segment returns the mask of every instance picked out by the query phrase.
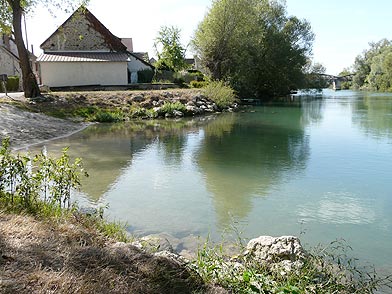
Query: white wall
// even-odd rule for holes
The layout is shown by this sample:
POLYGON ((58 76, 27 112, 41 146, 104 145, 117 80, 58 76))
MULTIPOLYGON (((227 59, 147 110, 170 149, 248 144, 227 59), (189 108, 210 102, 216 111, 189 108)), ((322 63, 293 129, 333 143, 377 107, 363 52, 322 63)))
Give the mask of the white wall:
POLYGON ((128 85, 127 62, 40 62, 41 80, 42 84, 51 87, 77 86, 90 85, 128 85))

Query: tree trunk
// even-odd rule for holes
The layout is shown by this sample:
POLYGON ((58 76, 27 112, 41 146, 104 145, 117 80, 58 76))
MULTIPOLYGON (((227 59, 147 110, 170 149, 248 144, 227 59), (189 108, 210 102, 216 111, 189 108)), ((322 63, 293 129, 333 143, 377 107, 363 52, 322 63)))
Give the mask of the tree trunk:
POLYGON ((32 70, 29 57, 29 53, 25 46, 23 39, 22 30, 22 14, 23 10, 20 4, 20 0, 15 0, 13 1, 8 1, 12 7, 13 15, 13 24, 15 41, 18 51, 20 65, 22 72, 23 87, 26 98, 32 98, 40 96, 40 91, 34 74, 32 70))

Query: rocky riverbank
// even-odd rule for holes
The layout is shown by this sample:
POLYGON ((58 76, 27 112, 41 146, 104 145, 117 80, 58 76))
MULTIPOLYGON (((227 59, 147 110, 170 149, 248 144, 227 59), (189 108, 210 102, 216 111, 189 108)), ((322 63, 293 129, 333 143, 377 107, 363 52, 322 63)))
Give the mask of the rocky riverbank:
POLYGON ((173 90, 123 91, 77 92, 49 93, 38 99, 26 99, 22 96, 14 99, 4 97, 0 98, 0 139, 7 136, 11 137, 11 147, 19 148, 55 138, 69 135, 82 129, 91 121, 106 122, 123 121, 135 119, 176 118, 201 115, 222 112, 230 112, 238 110, 238 103, 233 103, 226 106, 219 105, 204 95, 200 90, 190 89, 177 89, 173 90))
POLYGON ((138 118, 147 119, 192 116, 215 113, 216 112, 231 112, 236 110, 239 106, 237 102, 229 103, 221 103, 217 102, 203 94, 202 90, 190 89, 176 89, 171 91, 165 90, 127 91, 78 92, 69 92, 46 94, 44 97, 32 100, 20 101, 19 106, 31 111, 44 113, 64 118, 80 119, 94 121, 98 121, 104 116, 109 117, 110 115, 118 120, 125 120, 138 118))

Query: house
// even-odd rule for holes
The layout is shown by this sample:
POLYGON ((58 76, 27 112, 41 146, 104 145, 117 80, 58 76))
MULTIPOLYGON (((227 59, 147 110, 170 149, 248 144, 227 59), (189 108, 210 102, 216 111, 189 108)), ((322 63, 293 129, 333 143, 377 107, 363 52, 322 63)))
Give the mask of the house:
MULTIPOLYGON (((19 90, 23 89, 22 75, 22 71, 20 66, 20 62, 17 47, 12 35, 8 35, 0 32, 0 74, 5 74, 8 76, 19 76, 19 90)), ((29 52, 30 65, 37 78, 38 72, 36 61, 37 57, 33 53, 29 52)))
POLYGON ((152 65, 133 53, 133 44, 131 38, 120 39, 114 35, 86 8, 81 6, 46 40, 40 46, 44 52, 38 59, 40 70, 41 84, 51 87, 79 86, 100 85, 106 86, 111 85, 124 85, 137 82, 137 71, 148 69, 154 69, 152 65))
POLYGON ((0 74, 5 74, 9 76, 21 76, 21 67, 20 69, 18 54, 16 46, 12 38, 5 34, 0 34, 0 74))

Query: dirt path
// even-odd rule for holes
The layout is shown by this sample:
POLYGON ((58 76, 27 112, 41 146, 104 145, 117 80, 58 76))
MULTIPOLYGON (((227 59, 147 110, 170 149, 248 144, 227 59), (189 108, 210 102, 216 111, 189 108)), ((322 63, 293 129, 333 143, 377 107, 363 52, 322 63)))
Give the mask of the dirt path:
POLYGON ((11 141, 11 147, 14 149, 19 149, 48 140, 54 139, 60 137, 67 136, 86 127, 89 124, 83 123, 77 123, 67 120, 50 117, 42 114, 29 112, 21 110, 13 106, 4 103, 0 103, 0 140, 8 136, 9 136, 11 141))

